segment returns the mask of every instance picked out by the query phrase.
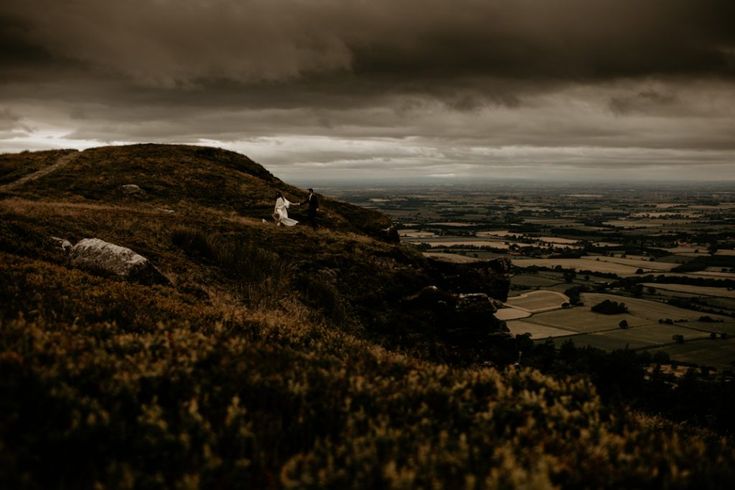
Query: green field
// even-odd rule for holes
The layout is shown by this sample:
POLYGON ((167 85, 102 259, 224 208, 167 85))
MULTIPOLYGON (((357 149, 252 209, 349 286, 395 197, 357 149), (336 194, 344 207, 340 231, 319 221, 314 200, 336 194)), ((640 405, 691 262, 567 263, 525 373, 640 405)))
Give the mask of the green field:
POLYGON ((522 335, 527 333, 531 334, 532 340, 545 339, 551 337, 556 337, 573 335, 577 332, 537 324, 522 320, 515 320, 507 322, 507 325, 512 335, 522 335))
POLYGON ((570 337, 559 337, 552 339, 557 348, 563 343, 568 341, 572 341, 576 347, 591 347, 608 351, 623 349, 639 349, 651 346, 648 343, 634 339, 626 338, 620 338, 613 336, 606 336, 595 334, 583 334, 570 337))
MULTIPOLYGON (((671 335, 680 334, 686 338, 708 336, 708 332, 717 330, 718 326, 724 331, 734 328, 732 320, 724 316, 710 315, 713 319, 725 320, 725 323, 696 322, 703 314, 699 312, 688 310, 657 302, 608 294, 584 293, 581 298, 585 306, 536 314, 524 321, 530 323, 588 334, 594 333, 610 337, 620 338, 623 343, 627 342, 641 344, 638 346, 653 345, 671 342, 671 335), (590 308, 606 299, 625 303, 630 312, 623 314, 608 315, 592 312, 590 308), (659 319, 686 320, 686 322, 675 325, 660 324, 659 319), (619 323, 625 319, 631 328, 625 330, 619 328, 619 323), (696 329, 685 328, 690 326, 696 329)), ((595 338, 596 343, 605 341, 595 338)))
POLYGON ((664 290, 698 296, 709 296, 729 298, 735 298, 735 290, 730 290, 726 288, 698 286, 682 284, 670 284, 648 283, 642 283, 646 287, 652 287, 658 290, 664 290))
POLYGON ((667 353, 674 360, 723 369, 732 367, 732 362, 735 361, 735 339, 718 340, 702 339, 682 344, 674 344, 652 350, 650 352, 662 351, 667 353))
POLYGON ((615 256, 611 257, 605 256, 586 256, 582 258, 597 261, 597 260, 610 263, 619 264, 636 268, 641 268, 645 270, 660 271, 668 271, 674 268, 677 264, 666 262, 652 261, 644 257, 623 257, 615 256))
POLYGON ((661 345, 675 342, 671 336, 678 335, 682 335, 685 340, 704 338, 709 338, 709 333, 680 326, 663 324, 657 324, 625 329, 619 329, 615 331, 604 332, 596 335, 613 338, 619 340, 644 343, 650 345, 661 345))
POLYGON ((705 339, 710 337, 708 333, 674 325, 657 325, 636 326, 628 329, 617 329, 601 332, 578 335, 567 338, 557 338, 556 342, 571 340, 579 347, 589 346, 606 350, 610 350, 627 348, 636 349, 673 344, 672 335, 682 335, 685 341, 705 339))
POLYGON ((572 258, 568 259, 564 258, 547 259, 543 258, 514 258, 512 263, 518 267, 526 267, 533 266, 554 268, 559 266, 566 269, 570 268, 578 271, 586 271, 604 273, 612 273, 623 276, 635 275, 640 268, 645 273, 665 273, 676 267, 675 263, 616 257, 598 256, 584 256, 586 257, 576 259, 572 258))
POLYGON ((532 266, 554 268, 558 266, 567 269, 574 269, 577 271, 586 271, 606 273, 612 273, 620 275, 632 275, 636 273, 637 267, 591 259, 559 259, 527 258, 513 258, 512 261, 514 266, 521 267, 528 267, 532 266))
POLYGON ((513 334, 530 332, 533 339, 537 341, 552 337, 557 345, 570 339, 578 347, 589 346, 605 350, 626 349, 648 349, 665 350, 675 360, 717 367, 727 367, 735 357, 735 342, 720 339, 709 341, 710 332, 724 333, 735 336, 735 320, 724 316, 708 314, 706 315, 723 322, 703 322, 699 320, 703 313, 652 301, 606 294, 586 293, 581 296, 585 306, 536 314, 521 321, 508 322, 508 326, 513 334), (589 308, 606 299, 624 302, 630 311, 626 314, 606 315, 594 313, 589 308), (683 335, 684 344, 674 344, 673 335, 683 335), (664 318, 675 320, 676 324, 661 324, 658 320, 664 318), (626 320, 631 328, 625 329, 618 327, 621 320, 626 320), (566 336, 568 331, 578 332, 578 335, 566 336))
POLYGON ((425 252, 423 255, 427 257, 432 258, 443 261, 454 263, 472 263, 480 261, 480 258, 470 257, 455 253, 429 252, 425 252))
POLYGON ((705 299, 707 304, 715 307, 722 308, 732 311, 735 311, 735 299, 727 298, 709 297, 705 299))
POLYGON ((700 298, 700 295, 684 292, 680 292, 668 290, 667 289, 655 288, 655 292, 651 294, 647 291, 647 297, 655 297, 659 301, 666 301, 672 298, 700 298))
POLYGON ((513 307, 519 308, 533 313, 546 311, 561 308, 561 305, 569 302, 569 298, 564 294, 553 291, 542 290, 529 292, 518 296, 508 298, 507 304, 513 307))
POLYGON ((480 248, 485 247, 495 249, 505 250, 509 249, 512 244, 522 248, 530 247, 533 245, 525 243, 513 242, 502 240, 481 239, 470 237, 455 237, 445 236, 443 237, 411 238, 407 237, 403 240, 407 243, 419 243, 428 245, 432 248, 445 248, 450 247, 459 248, 463 247, 472 248, 480 248))
POLYGON ((724 333, 735 337, 735 321, 731 320, 731 321, 713 323, 711 322, 690 321, 680 324, 689 328, 701 330, 708 332, 724 333))
POLYGON ((626 320, 630 326, 638 326, 651 323, 649 320, 642 319, 630 314, 606 315, 591 312, 588 306, 548 312, 535 315, 525 320, 534 323, 559 328, 571 330, 580 333, 587 333, 615 329, 619 329, 618 325, 621 320, 626 320))
POLYGON ((511 282, 511 287, 514 288, 529 288, 528 289, 549 287, 563 282, 563 278, 558 274, 551 277, 540 274, 518 274, 512 277, 511 282))
POLYGON ((731 272, 724 272, 720 270, 706 270, 702 271, 692 272, 692 277, 699 277, 719 279, 735 279, 735 273, 731 272))
MULTIPOLYGON (((701 312, 680 308, 666 304, 642 299, 618 296, 610 294, 586 293, 581 296, 586 305, 591 306, 607 299, 615 301, 623 301, 627 306, 631 314, 639 318, 647 320, 653 323, 657 323, 659 319, 663 318, 697 320, 704 314, 701 312)), ((708 315, 713 318, 725 321, 731 320, 731 318, 720 315, 708 315)))
POLYGON ((499 308, 495 313, 495 317, 499 320, 507 321, 530 317, 531 313, 527 311, 515 308, 499 308))

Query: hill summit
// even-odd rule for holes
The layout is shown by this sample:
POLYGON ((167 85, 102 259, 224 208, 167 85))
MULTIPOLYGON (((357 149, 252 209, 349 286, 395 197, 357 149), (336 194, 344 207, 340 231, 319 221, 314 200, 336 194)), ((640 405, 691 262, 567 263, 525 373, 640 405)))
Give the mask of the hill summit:
POLYGON ((276 190, 299 202, 307 193, 285 183, 245 156, 219 149, 177 145, 135 145, 0 156, 0 396, 0 484, 5 488, 170 488, 291 488, 442 487, 446 488, 659 487, 715 486, 731 477, 734 457, 728 442, 633 413, 604 407, 591 384, 584 379, 554 378, 512 364, 517 354, 504 326, 492 313, 508 292, 508 260, 455 265, 429 259, 384 232, 392 224, 386 216, 322 196, 319 229, 276 227, 270 220, 276 190), (125 262, 105 270, 100 253, 125 262))
MULTIPOLYGON (((230 151, 207 147, 180 145, 138 144, 140 145, 101 147, 82 151, 54 151, 0 156, 0 189, 31 199, 51 199, 100 204, 111 204, 135 203, 137 207, 144 209, 176 208, 178 212, 208 210, 214 212, 235 214, 245 218, 270 219, 277 191, 282 191, 293 201, 299 201, 306 197, 306 192, 282 182, 261 166, 243 155, 230 151), (31 184, 23 182, 35 173, 41 174, 31 184)), ((376 212, 325 199, 323 222, 330 228, 343 231, 355 231, 376 235, 391 224, 388 218, 376 212)))

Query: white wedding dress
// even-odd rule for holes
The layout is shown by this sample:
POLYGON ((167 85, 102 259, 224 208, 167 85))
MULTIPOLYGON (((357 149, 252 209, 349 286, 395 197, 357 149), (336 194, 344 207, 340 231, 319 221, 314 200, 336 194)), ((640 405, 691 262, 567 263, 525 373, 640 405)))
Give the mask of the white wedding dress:
POLYGON ((276 201, 273 216, 276 221, 277 226, 278 225, 282 224, 286 226, 292 226, 297 225, 298 221, 288 217, 288 209, 292 203, 285 198, 279 197, 276 201))

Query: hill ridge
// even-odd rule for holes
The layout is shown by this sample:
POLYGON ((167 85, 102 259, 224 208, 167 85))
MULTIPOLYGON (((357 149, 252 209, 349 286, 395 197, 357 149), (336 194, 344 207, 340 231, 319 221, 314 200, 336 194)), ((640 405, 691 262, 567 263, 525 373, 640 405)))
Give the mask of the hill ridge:
MULTIPOLYGON (((283 182, 262 166, 244 155, 224 149, 189 145, 168 145, 147 143, 141 144, 97 147, 74 153, 75 157, 66 159, 64 153, 69 150, 61 151, 64 165, 54 167, 36 163, 38 173, 31 188, 12 185, 1 192, 8 197, 120 203, 125 202, 138 202, 173 209, 177 206, 185 208, 188 203, 222 209, 253 218, 270 220, 276 191, 285 192, 293 202, 305 199, 306 191, 283 182), (144 192, 137 195, 124 195, 120 187, 130 184, 138 185, 144 192)), ((356 231, 380 238, 383 230, 391 225, 390 219, 374 210, 367 210, 336 201, 323 195, 324 212, 322 225, 328 228, 356 231)), ((0 160, 0 170, 9 175, 19 172, 19 166, 32 167, 29 163, 35 158, 48 160, 47 152, 29 152, 16 155, 5 154, 0 160)))
POLYGON ((0 186, 0 192, 8 192, 29 182, 50 174, 65 165, 69 163, 78 156, 78 153, 71 153, 59 157, 53 164, 21 177, 14 181, 0 186))

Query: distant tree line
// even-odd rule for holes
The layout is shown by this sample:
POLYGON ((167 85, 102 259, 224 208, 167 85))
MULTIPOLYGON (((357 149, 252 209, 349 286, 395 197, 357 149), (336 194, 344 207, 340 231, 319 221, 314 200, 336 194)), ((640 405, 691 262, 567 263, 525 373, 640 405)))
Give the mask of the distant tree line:
POLYGON ((696 257, 691 260, 672 269, 672 272, 691 272, 704 270, 708 267, 714 267, 727 268, 731 269, 735 268, 735 256, 715 255, 711 255, 709 256, 702 256, 696 257))
POLYGON ((597 313, 609 315, 628 313, 628 309, 626 305, 622 302, 613 301, 609 299, 606 299, 601 302, 591 307, 591 311, 597 313))
POLYGON ((619 287, 625 289, 629 289, 631 285, 642 283, 656 283, 681 284, 697 286, 735 288, 735 280, 730 279, 706 278, 699 278, 684 276, 671 276, 659 275, 655 276, 650 274, 642 276, 621 278, 610 285, 613 287, 619 287))

